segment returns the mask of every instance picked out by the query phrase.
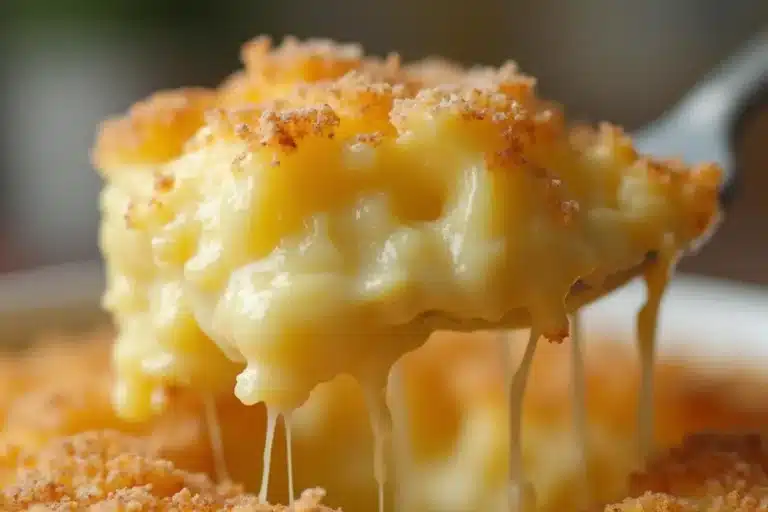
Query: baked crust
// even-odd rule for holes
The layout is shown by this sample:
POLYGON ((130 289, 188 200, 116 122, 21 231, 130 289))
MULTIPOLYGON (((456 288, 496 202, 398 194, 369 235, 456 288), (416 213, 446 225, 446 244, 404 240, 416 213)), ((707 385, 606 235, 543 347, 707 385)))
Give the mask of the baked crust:
POLYGON ((733 512, 753 512, 765 509, 768 498, 768 452, 763 438, 758 434, 734 434, 713 433, 691 435, 679 446, 674 448, 650 461, 644 471, 633 475, 630 480, 630 496, 637 496, 606 508, 607 512, 633 512, 641 510, 647 512, 686 512, 690 511, 733 512))
MULTIPOLYGON (((112 410, 109 393, 112 371, 109 365, 111 334, 98 333, 73 340, 51 339, 28 355, 0 360, 0 418, 3 422, 0 444, 31 455, 60 446, 59 439, 89 431, 111 430, 139 439, 140 454, 166 461, 180 471, 215 475, 215 466, 201 399, 195 391, 169 387, 167 411, 141 424, 120 420, 112 410)), ((469 453, 480 467, 467 466, 454 477, 471 479, 476 469, 488 477, 475 486, 490 493, 505 489, 507 400, 504 392, 497 333, 468 334, 438 333, 419 350, 405 357, 394 370, 403 376, 411 425, 409 433, 414 458, 424 467, 416 476, 424 494, 461 488, 448 482, 436 489, 427 484, 469 453), (497 428, 494 434, 466 437, 485 417, 497 428), (455 451, 463 439, 477 442, 462 452, 455 451)), ((586 360, 587 425, 594 437, 590 445, 593 496, 606 502, 621 496, 640 496, 647 491, 685 497, 685 481, 697 485, 728 467, 715 465, 717 451, 732 451, 752 465, 748 450, 754 441, 736 440, 733 449, 725 442, 696 437, 627 482, 627 476, 636 467, 634 438, 638 367, 633 348, 593 339, 588 345, 586 360)), ((375 502, 376 490, 372 476, 371 435, 363 393, 351 377, 323 384, 293 416, 293 437, 297 487, 324 486, 329 493, 327 502, 347 510, 365 509, 375 502)), ((679 445, 687 434, 700 431, 754 431, 768 422, 768 408, 764 404, 764 378, 748 372, 714 372, 696 367, 691 361, 662 359, 656 369, 655 419, 658 448, 664 450, 679 445)), ((562 346, 541 345, 533 366, 523 413, 523 450, 530 477, 537 489, 542 510, 566 510, 580 484, 578 460, 572 457, 578 440, 573 432, 570 349, 568 341, 562 346)), ((227 392, 216 399, 229 473, 252 489, 258 488, 266 415, 262 404, 246 407, 227 392)), ((278 428, 272 478, 273 500, 285 501, 284 431, 278 428)), ((19 458, 6 458, 0 465, 0 484, 13 481, 19 458)), ((128 454, 136 449, 107 433, 98 443, 114 445, 128 454)), ((513 347, 520 350, 525 335, 521 335, 513 347)))

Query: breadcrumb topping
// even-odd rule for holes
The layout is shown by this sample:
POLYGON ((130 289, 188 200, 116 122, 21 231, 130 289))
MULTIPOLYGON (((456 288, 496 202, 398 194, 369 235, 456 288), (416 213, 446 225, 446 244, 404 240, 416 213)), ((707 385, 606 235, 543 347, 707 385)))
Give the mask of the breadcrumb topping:
MULTIPOLYGON (((406 137, 413 121, 439 117, 461 123, 481 122, 489 124, 488 135, 501 141, 497 150, 486 155, 487 163, 498 169, 524 166, 542 177, 544 189, 551 189, 552 211, 567 224, 580 209, 577 203, 558 197, 559 180, 537 162, 545 152, 558 151, 554 143, 567 130, 559 105, 536 98, 534 79, 521 73, 513 61, 496 68, 482 67, 467 69, 440 58, 405 64, 394 54, 385 59, 367 58, 359 44, 338 44, 328 40, 310 40, 303 42, 289 36, 276 48, 268 37, 259 37, 243 46, 241 56, 245 68, 226 81, 218 91, 184 89, 159 93, 134 106, 126 115, 103 123, 93 154, 96 167, 109 175, 123 168, 161 164, 204 145, 236 137, 253 149, 265 146, 276 151, 272 162, 279 165, 280 155, 294 150, 308 137, 339 137, 352 143, 376 144, 386 137, 406 137)), ((716 194, 720 176, 717 166, 707 164, 688 169, 682 162, 641 158, 635 151, 629 138, 618 128, 604 122, 598 129, 575 127, 568 138, 573 148, 582 153, 612 153, 629 165, 635 165, 661 184, 673 180, 690 182, 697 194, 716 194)), ((703 230, 711 220, 711 209, 707 206, 694 221, 703 230)), ((696 198, 691 203, 710 205, 709 198, 696 198)))
POLYGON ((157 164, 173 159, 181 153, 186 142, 203 124, 205 111, 215 105, 215 92, 198 88, 187 88, 177 90, 158 92, 147 99, 134 105, 125 116, 112 118, 104 122, 97 139, 93 157, 95 165, 100 169, 105 170, 121 166, 157 164))
MULTIPOLYGON (((0 418, 4 424, 0 444, 0 483, 18 482, 17 467, 25 461, 37 465, 38 450, 61 449, 60 438, 82 432, 104 429, 121 430, 123 436, 109 432, 77 443, 108 444, 111 458, 125 452, 170 461, 176 469, 214 474, 199 397, 191 390, 170 394, 168 412, 148 423, 134 424, 120 421, 111 409, 108 390, 110 374, 107 334, 97 333, 92 337, 80 336, 76 345, 54 338, 28 356, 0 360, 0 418), (117 440, 112 445, 98 436, 117 440)), ((437 460, 453 461, 439 454, 455 445, 459 424, 469 425, 480 410, 503 416, 506 399, 502 392, 495 333, 440 333, 418 351, 402 359, 409 395, 421 398, 432 407, 419 407, 420 414, 411 418, 417 456, 437 455, 437 460)), ((700 429, 739 430, 759 428, 768 417, 762 398, 761 379, 744 373, 705 377, 688 365, 663 362, 657 367, 657 383, 665 392, 656 396, 657 441, 665 447, 679 443, 684 433, 700 429)), ((645 502, 650 512, 653 504, 674 504, 700 492, 707 480, 721 481, 729 496, 744 483, 759 485, 765 449, 757 436, 696 436, 674 451, 651 462, 647 471, 632 477, 632 497, 620 511, 645 502)), ((590 350, 586 368, 590 425, 604 438, 607 432, 619 433, 604 445, 605 462, 596 473, 596 490, 604 489, 611 499, 624 484, 626 473, 618 468, 631 466, 618 447, 630 443, 634 421, 633 396, 638 374, 632 350, 594 340, 596 350, 590 350)), ((549 474, 560 474, 570 464, 546 451, 557 439, 569 436, 572 413, 570 399, 570 361, 567 348, 543 345, 534 366, 526 407, 526 427, 542 437, 527 439, 528 457, 543 464, 533 475, 535 482, 546 482, 549 474)), ((297 424, 311 424, 317 440, 296 452, 311 473, 340 471, 367 463, 368 450, 340 452, 359 431, 369 433, 366 419, 350 423, 349 418, 364 414, 364 401, 338 398, 347 388, 326 388, 322 393, 338 394, 333 405, 317 396, 309 408, 297 416, 297 424), (328 419, 337 407, 335 422, 328 419), (339 436, 340 428, 351 428, 339 436)), ((264 414, 260 407, 246 407, 229 397, 218 402, 229 462, 236 478, 258 473, 254 428, 263 428, 264 414), (234 431, 230 425, 246 425, 234 431)), ((558 492, 548 491, 539 498, 551 497, 549 510, 564 510, 574 490, 563 476, 554 481, 558 492)), ((328 487, 329 498, 350 508, 350 487, 328 487)), ((373 488, 355 502, 374 503, 373 488)), ((284 471, 283 461, 278 457, 273 466, 276 476, 284 471)), ((506 431, 490 446, 500 446, 506 438, 506 431)), ((316 485, 312 478, 304 478, 304 485, 316 485)), ((483 443, 488 438, 477 435, 476 442, 483 443)), ((493 456, 499 450, 491 448, 486 454, 493 456)))
MULTIPOLYGON (((123 421, 116 416, 111 403, 110 388, 113 377, 110 352, 113 335, 104 333, 81 335, 74 342, 56 337, 26 354, 0 359, 0 420, 3 426, 0 436, 0 444, 15 445, 27 451, 34 451, 55 438, 93 430, 115 430, 144 438, 158 457, 170 460, 182 469, 213 474, 213 459, 208 439, 208 428, 199 394, 192 390, 173 388, 167 389, 168 411, 146 422, 138 423, 123 421)), ((255 425, 246 432, 252 437, 254 428, 263 424, 265 415, 263 407, 245 407, 233 396, 227 394, 217 398, 217 408, 225 426, 225 435, 237 437, 236 444, 242 449, 258 451, 260 440, 250 439, 244 434, 240 438, 237 429, 230 430, 231 425, 247 424, 255 425)), ((3 469, 9 469, 0 467, 0 482, 4 481, 3 469)))
POLYGON ((349 71, 359 68, 362 64, 364 55, 363 47, 358 44, 341 44, 325 39, 311 39, 303 42, 293 36, 286 37, 280 46, 273 48, 271 38, 264 36, 260 36, 242 46, 241 59, 245 65, 247 73, 256 71, 266 80, 292 82, 297 81, 312 82, 340 77, 349 71))
POLYGON ((644 472, 633 475, 629 481, 632 492, 645 491, 663 492, 683 496, 695 496, 739 488, 745 490, 768 485, 768 451, 761 436, 757 434, 738 435, 701 433, 687 437, 681 446, 670 450, 667 454, 650 461, 644 472))
MULTIPOLYGON (((41 509, 62 511, 93 510, 156 511, 194 511, 201 512, 226 511, 261 512, 290 510, 288 507, 263 504, 254 496, 243 492, 242 487, 229 483, 216 485, 205 475, 186 472, 178 469, 171 462, 156 458, 144 440, 123 435, 113 431, 97 431, 53 440, 39 451, 28 453, 14 447, 4 447, 0 453, 0 464, 16 466, 16 475, 12 482, 5 486, 0 498, 0 506, 8 512, 41 509)), ((330 511, 320 504, 325 493, 318 488, 304 492, 292 510, 311 512, 330 511)))
POLYGON ((747 512, 768 510, 768 452, 763 438, 756 434, 697 434, 687 438, 681 446, 670 450, 667 454, 650 461, 645 471, 634 475, 630 478, 630 494, 640 497, 628 499, 621 503, 607 507, 606 511, 615 512, 634 511, 655 512, 670 511, 747 512))

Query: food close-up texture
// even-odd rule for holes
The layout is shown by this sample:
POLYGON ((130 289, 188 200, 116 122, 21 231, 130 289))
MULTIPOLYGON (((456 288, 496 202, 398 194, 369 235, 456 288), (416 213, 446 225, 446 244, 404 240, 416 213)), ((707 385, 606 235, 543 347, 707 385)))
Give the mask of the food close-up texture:
POLYGON ((521 512, 606 511, 664 512, 761 510, 764 456, 759 431, 768 419, 768 378, 724 360, 708 366, 695 357, 696 339, 688 340, 689 354, 658 356, 654 341, 660 300, 677 259, 711 233, 720 220, 721 169, 716 164, 661 160, 637 153, 629 136, 612 124, 574 125, 559 105, 538 96, 535 81, 512 64, 468 68, 436 58, 407 64, 396 55, 368 57, 359 46, 288 38, 278 45, 259 37, 241 48, 242 67, 216 87, 160 91, 100 125, 91 157, 102 178, 100 242, 107 276, 103 304, 114 324, 103 331, 45 338, 0 359, 0 510, 227 511, 495 512, 519 505, 521 512), (579 308, 632 269, 647 285, 647 303, 638 315, 638 340, 578 336, 573 328, 579 308))
MULTIPOLYGON (((261 511, 254 496, 237 500, 244 487, 216 487, 217 469, 203 405, 198 392, 180 389, 169 390, 167 411, 147 422, 133 423, 122 420, 111 409, 109 351, 112 334, 99 333, 70 339, 48 339, 28 354, 9 354, 2 362, 0 405, 2 416, 0 475, 3 510, 25 510, 29 504, 72 504, 69 510, 96 503, 108 510, 239 510, 261 511), (140 508, 110 508, 131 502, 140 508)), ((586 353, 589 483, 587 491, 594 503, 621 502, 620 510, 665 510, 663 503, 683 503, 681 510, 709 510, 695 507, 705 499, 718 500, 738 491, 740 507, 718 510, 747 510, 764 477, 761 451, 748 451, 757 441, 715 443, 716 437, 690 440, 676 450, 686 436, 698 432, 749 432, 759 430, 768 419, 766 381, 757 374, 715 371, 680 359, 663 360, 657 365, 656 426, 659 455, 640 474, 635 449, 635 403, 637 398, 638 363, 632 346, 610 340, 589 340, 586 353), (637 509, 639 502, 656 508, 637 509), (672 447, 671 456, 660 456, 672 447)), ((405 393, 410 421, 405 431, 414 461, 407 482, 425 510, 488 510, 506 488, 507 430, 508 413, 494 333, 465 334, 438 333, 420 350, 402 359, 403 388, 388 391, 405 393)), ((362 390, 352 378, 340 378, 318 388, 292 418, 296 490, 323 488, 327 505, 349 511, 374 510, 377 495, 372 462, 372 437, 362 390)), ((572 510, 583 492, 578 444, 574 429, 568 341, 563 345, 543 345, 534 366, 523 413, 523 451, 529 477, 535 487, 541 511, 572 510)), ((255 494, 259 484, 265 424, 264 406, 243 406, 230 392, 217 396, 217 408, 227 468, 232 479, 255 494)), ((272 464, 269 502, 288 504, 283 430, 279 427, 272 464)))
POLYGON ((408 64, 395 57, 367 58, 359 46, 289 39, 275 48, 263 37, 242 47, 243 68, 216 90, 187 89, 158 93, 102 126, 92 156, 103 177, 101 243, 109 279, 104 303, 117 322, 115 403, 125 417, 141 418, 162 407, 158 389, 167 383, 233 391, 244 404, 263 402, 285 414, 300 406, 316 385, 348 373, 372 388, 383 389, 392 363, 423 343, 434 328, 531 325, 548 340, 562 340, 568 333, 569 292, 577 279, 597 287, 612 273, 633 267, 653 252, 662 271, 717 222, 720 170, 713 164, 692 165, 640 156, 620 128, 605 123, 596 128, 568 126, 559 106, 536 96, 535 82, 510 63, 498 68, 470 68, 434 60, 408 64), (511 312, 523 310, 527 316, 521 321, 511 312))

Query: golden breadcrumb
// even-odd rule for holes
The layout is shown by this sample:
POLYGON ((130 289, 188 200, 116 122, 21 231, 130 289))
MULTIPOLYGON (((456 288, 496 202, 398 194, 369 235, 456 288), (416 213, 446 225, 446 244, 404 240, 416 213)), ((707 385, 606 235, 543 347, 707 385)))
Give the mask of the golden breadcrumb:
POLYGON ((287 36, 280 47, 273 49, 271 38, 264 36, 260 36, 243 45, 241 52, 241 58, 248 71, 256 70, 266 80, 274 82, 311 82, 336 78, 360 66, 364 55, 362 47, 357 44, 340 44, 330 40, 313 39, 302 42, 294 37, 287 36))
POLYGON ((650 461, 643 472, 633 475, 630 479, 630 495, 639 496, 605 508, 610 512, 700 512, 752 512, 768 510, 768 450, 762 437, 757 434, 697 434, 689 437, 678 447, 672 449, 667 453, 650 461))
MULTIPOLYGON (((95 430, 112 430, 142 438, 142 447, 180 470, 216 474, 200 395, 191 390, 169 389, 167 411, 144 423, 129 423, 114 414, 110 401, 109 335, 103 332, 69 341, 55 339, 23 356, 0 359, 0 365, 10 371, 0 373, 0 444, 15 446, 26 453, 34 453, 57 438, 95 430)), ((433 481, 469 452, 456 446, 473 450, 473 460, 480 462, 490 484, 504 482, 507 404, 503 389, 496 334, 480 333, 469 335, 439 332, 422 348, 402 360, 412 424, 413 457, 419 464, 419 482, 433 481), (494 419, 498 434, 477 436, 473 447, 465 435, 482 423, 482 418, 494 419)), ((322 486, 329 492, 327 503, 349 510, 363 509, 376 501, 371 458, 372 440, 362 393, 353 379, 346 377, 320 387, 293 417, 295 481, 298 488, 322 486)), ((565 510, 578 484, 578 460, 572 457, 577 441, 573 434, 569 347, 542 345, 535 361, 524 412, 523 435, 525 461, 543 510, 565 510)), ((764 404, 761 378, 743 372, 714 374, 692 368, 690 362, 661 361, 657 368, 656 431, 659 447, 675 446, 685 435, 696 431, 757 429, 768 422, 768 408, 764 404)), ((593 496, 606 502, 626 494, 626 476, 635 465, 633 441, 638 370, 634 352, 629 346, 590 342, 586 362, 588 423, 594 437, 590 444, 593 496)), ((246 407, 228 393, 216 399, 227 465, 231 476, 251 490, 258 489, 265 420, 263 405, 246 407)), ((286 501, 284 433, 280 427, 276 439, 270 495, 271 501, 286 501)), ((436 501, 435 492, 447 497, 448 481, 444 485, 423 487, 423 494, 436 501)), ((462 464, 452 478, 471 479, 478 467, 462 464)), ((0 464, 0 485, 15 477, 15 466, 0 464)), ((644 489, 665 490, 656 485, 632 487, 640 494, 644 489)))
MULTIPOLYGON (((22 355, 0 359, 14 371, 0 375, 0 412, 3 423, 0 439, 4 442, 23 446, 31 450, 57 437, 71 435, 90 430, 112 429, 135 435, 146 436, 158 455, 168 459, 186 470, 212 473, 213 461, 208 440, 208 431, 200 394, 176 388, 167 389, 168 411, 142 423, 126 422, 115 415, 110 398, 112 371, 110 361, 111 335, 98 333, 90 336, 83 336, 76 342, 72 340, 52 339, 22 355)), ((247 408, 228 393, 217 398, 217 406, 222 419, 237 417, 232 421, 226 421, 228 430, 238 421, 250 424, 251 430, 263 428, 264 412, 262 407, 247 408)), ((255 452, 263 441, 254 438, 252 448, 255 452)))
POLYGON ((104 169, 139 164, 162 163, 178 155, 186 142, 202 125, 204 112, 215 105, 215 92, 197 88, 189 88, 170 91, 158 92, 146 100, 138 103, 131 108, 126 116, 110 119, 104 123, 97 141, 93 157, 97 168, 104 169))
MULTIPOLYGON (((0 356, 0 444, 16 446, 33 453, 54 439, 87 431, 112 430, 142 438, 155 455, 169 461, 182 470, 215 476, 216 468, 202 396, 194 390, 170 387, 166 390, 167 410, 143 422, 127 422, 115 414, 110 397, 110 387, 114 372, 109 358, 113 333, 100 331, 90 335, 68 337, 50 337, 24 353, 0 356)), ((375 483, 367 471, 333 471, 339 459, 348 461, 351 467, 370 468, 372 435, 364 413, 365 405, 359 386, 350 378, 341 378, 318 388, 305 408, 296 411, 293 423, 293 447, 296 460, 294 478, 297 488, 321 486, 332 495, 329 503, 351 509, 375 500, 375 483)), ((245 406, 229 392, 216 397, 216 414, 223 438, 223 450, 229 476, 251 489, 258 488, 261 471, 266 415, 264 405, 245 406)), ((269 499, 284 502, 287 496, 287 471, 285 461, 285 435, 281 424, 276 435, 269 499)), ((0 466, 0 485, 9 478, 8 467, 0 466)))
POLYGON ((219 100, 222 105, 231 106, 264 102, 274 99, 299 84, 312 84, 339 79, 352 72, 366 76, 368 82, 394 83, 406 80, 406 76, 401 69, 399 56, 392 54, 385 59, 381 59, 365 56, 362 47, 356 44, 340 44, 330 40, 312 39, 303 42, 293 37, 288 37, 275 49, 270 38, 261 36, 242 46, 241 59, 246 68, 235 73, 223 83, 219 90, 219 100))
MULTIPOLYGON (((395 137, 407 135, 415 119, 446 115, 467 122, 482 122, 489 125, 487 136, 500 138, 496 150, 485 155, 488 162, 501 169, 525 162, 532 172, 541 172, 546 188, 559 188, 561 181, 545 172, 553 158, 546 154, 556 149, 546 142, 566 129, 559 105, 535 97, 535 79, 521 73, 513 61, 498 68, 482 67, 468 69, 438 58, 403 65, 395 54, 383 60, 365 56, 360 45, 340 44, 325 40, 302 41, 289 37, 274 49, 270 38, 261 36, 243 46, 241 58, 246 68, 226 81, 218 92, 194 88, 161 92, 134 106, 126 115, 103 123, 93 151, 95 167, 108 174, 138 164, 151 165, 167 162, 181 155, 187 142, 204 125, 212 130, 201 135, 203 142, 233 135, 251 144, 274 147, 276 162, 282 152, 295 150, 300 139, 309 134, 379 140, 382 135, 395 137), (349 122, 362 117, 366 123, 349 122), (218 106, 209 117, 204 113, 218 106)), ((606 123, 597 130, 582 126, 573 129, 572 143, 580 152, 619 152, 628 166, 634 161, 661 183, 680 180, 701 194, 716 194, 721 172, 712 163, 689 169, 680 162, 642 158, 633 150, 631 140, 618 128, 606 123)), ((703 208, 698 223, 702 232, 712 218, 710 197, 697 197, 693 202, 703 208)), ((555 210, 567 220, 578 206, 555 203, 555 210)))
POLYGON ((320 504, 325 492, 318 489, 306 491, 292 508, 263 504, 254 496, 243 492, 241 487, 231 484, 216 485, 207 476, 180 470, 172 462, 158 458, 148 443, 141 439, 128 437, 113 431, 87 432, 73 436, 53 439, 38 450, 29 452, 14 446, 3 446, 0 455, 0 465, 15 468, 15 475, 4 485, 0 500, 0 507, 7 512, 34 510, 77 511, 86 509, 95 511, 168 512, 194 511, 199 512, 229 511, 248 512, 263 512, 292 510, 310 512, 331 511, 320 504))
MULTIPOLYGON (((14 469, 14 476, 4 483, 0 504, 5 511, 40 510, 75 511, 87 507, 92 510, 169 511, 230 511, 251 512, 293 510, 306 512, 330 510, 320 505, 324 492, 318 489, 305 491, 292 508, 259 504, 257 499, 234 484, 216 485, 203 475, 190 473, 176 468, 173 463, 158 458, 145 440, 110 431, 100 431, 53 439, 34 453, 9 444, 0 447, 0 466, 14 469)), ((634 476, 631 482, 633 492, 640 492, 640 496, 606 507, 606 512, 686 512, 690 511, 733 512, 766 510, 768 503, 768 461, 764 444, 759 436, 698 435, 689 437, 680 448, 672 449, 667 456, 652 461, 645 472, 634 476)))

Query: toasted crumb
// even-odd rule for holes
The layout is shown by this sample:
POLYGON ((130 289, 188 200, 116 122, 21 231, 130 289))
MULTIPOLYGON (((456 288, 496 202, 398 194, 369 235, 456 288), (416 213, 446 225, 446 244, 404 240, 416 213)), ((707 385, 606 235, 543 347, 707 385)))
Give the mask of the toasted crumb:
MULTIPOLYGON (((109 334, 78 335, 76 345, 55 337, 29 355, 0 360, 0 417, 4 424, 0 437, 4 449, 0 470, 0 487, 16 479, 16 464, 61 438, 89 431, 122 431, 114 450, 137 452, 171 462, 176 469, 213 475, 214 467, 199 397, 191 390, 170 393, 168 411, 146 423, 134 424, 119 420, 110 407, 109 334)), ((457 462, 450 454, 463 430, 485 414, 505 418, 507 402, 502 390, 495 334, 438 333, 423 348, 403 359, 408 394, 423 403, 412 416, 416 457, 436 457, 423 466, 423 481, 443 473, 440 469, 457 462)), ((304 408, 295 413, 294 450, 297 486, 323 485, 329 492, 329 501, 351 510, 375 502, 375 488, 370 472, 370 430, 362 394, 349 378, 346 385, 324 386, 304 408), (344 478, 345 468, 363 468, 354 481, 344 478)), ((741 372, 715 375, 702 374, 687 363, 661 362, 657 368, 656 429, 659 446, 675 446, 686 433, 701 430, 752 430, 768 421, 761 378, 741 372)), ((564 510, 579 482, 573 476, 578 467, 569 455, 572 451, 569 347, 543 345, 535 362, 526 407, 524 428, 528 465, 543 510, 564 510)), ((633 349, 592 340, 586 363, 589 426, 595 430, 594 497, 610 500, 623 493, 627 468, 632 467, 634 410, 638 371, 633 349)), ((650 503, 683 499, 682 483, 699 486, 701 478, 729 471, 729 464, 713 465, 710 450, 761 453, 748 437, 724 437, 709 442, 706 437, 696 437, 674 452, 681 466, 673 475, 668 456, 644 474, 633 477, 633 494, 650 503), (698 453, 704 469, 697 474, 689 464, 698 453), (641 497, 647 490, 674 494, 641 497)), ((220 397, 217 404, 230 474, 257 490, 265 419, 262 407, 245 407, 232 396, 220 397)), ((277 499, 282 501, 285 474, 284 441, 279 431, 272 475, 277 499)), ((507 441, 503 418, 497 423, 501 434, 473 453, 494 463, 507 441)), ((424 491, 446 495, 442 489, 424 486, 424 491)), ((471 475, 474 468, 465 468, 461 475, 471 475)), ((489 436, 472 438, 482 444, 489 436)))
MULTIPOLYGON (((82 333, 70 337, 48 336, 27 351, 0 358, 0 445, 6 447, 4 462, 0 462, 0 489, 16 478, 16 466, 11 457, 37 453, 55 440, 86 432, 107 430, 141 440, 140 446, 149 455, 172 463, 175 468, 190 473, 203 473, 213 478, 216 474, 215 460, 209 436, 209 427, 199 391, 172 387, 167 388, 167 411, 144 422, 131 422, 120 419, 113 410, 110 393, 113 374, 110 352, 113 335, 110 331, 99 331, 92 334, 82 333)), ((328 492, 330 505, 356 510, 359 504, 375 502, 375 483, 365 471, 350 473, 335 470, 342 460, 354 467, 369 468, 371 433, 366 419, 362 393, 351 378, 331 383, 320 389, 306 410, 297 411, 293 440, 295 466, 294 481, 297 489, 321 486, 328 492)), ((229 476, 252 491, 259 487, 266 415, 263 404, 247 407, 229 392, 216 396, 216 409, 229 476)), ((269 500, 283 503, 287 497, 287 478, 284 429, 279 425, 276 437, 269 500)))
MULTIPOLYGON (((156 511, 226 511, 259 512, 290 510, 288 507, 263 504, 254 496, 243 492, 242 487, 232 484, 215 485, 206 475, 186 472, 175 467, 173 463, 155 457, 149 445, 142 439, 128 437, 113 431, 94 431, 73 436, 54 439, 39 451, 28 453, 6 446, 0 454, 0 464, 16 466, 15 478, 5 486, 0 498, 0 505, 6 511, 36 510, 77 511, 86 507, 90 510, 156 511)), ((320 504, 325 494, 319 488, 304 492, 292 510, 311 512, 329 511, 320 504)))
POLYGON ((630 494, 639 497, 627 499, 621 503, 605 508, 609 512, 666 511, 748 512, 768 510, 768 451, 764 440, 760 435, 716 434, 697 434, 687 438, 682 445, 655 459, 650 461, 645 471, 634 475, 630 479, 630 494))
MULTIPOLYGON (((34 451, 54 439, 89 431, 106 429, 142 437, 153 448, 153 453, 185 470, 213 474, 213 462, 201 397, 195 390, 184 390, 170 387, 167 391, 168 411, 145 422, 137 423, 124 421, 117 417, 112 407, 110 392, 113 376, 110 360, 112 334, 100 332, 89 335, 83 334, 74 340, 51 337, 26 353, 0 359, 0 364, 14 371, 0 374, 0 417, 3 427, 0 431, 0 443, 19 446, 28 451, 34 451)), ((240 447, 257 452, 263 442, 260 438, 250 439, 241 430, 253 432, 263 427, 265 415, 263 407, 245 407, 229 394, 217 397, 217 407, 226 435, 236 435, 240 447)), ((240 478, 247 473, 239 465, 232 464, 240 478)), ((242 465, 253 471, 253 462, 243 457, 242 465)), ((237 447, 228 443, 228 454, 237 452, 237 447)), ((3 468, 0 468, 0 482, 3 478, 3 468)))
MULTIPOLYGON (((125 116, 104 122, 94 149, 94 164, 105 173, 112 174, 122 169, 163 164, 181 155, 186 147, 194 149, 234 135, 247 143, 251 153, 258 147, 273 148, 272 164, 279 164, 282 152, 294 150, 307 136, 336 137, 350 142, 405 137, 419 120, 441 116, 463 123, 484 123, 483 136, 499 142, 485 156, 491 167, 502 169, 524 168, 539 176, 553 216, 567 226, 580 213, 580 205, 560 190, 560 181, 549 169, 562 149, 553 143, 566 128, 561 109, 556 104, 536 98, 534 79, 521 73, 513 61, 496 68, 482 67, 468 69, 440 58, 405 64, 394 54, 384 59, 366 57, 360 45, 335 43, 327 40, 300 41, 290 37, 275 48, 269 38, 259 37, 244 45, 241 54, 244 66, 217 90, 191 89, 161 92, 134 106, 125 116)), ((598 156, 609 154, 619 163, 636 166, 638 174, 645 172, 662 186, 671 181, 690 183, 691 197, 682 198, 690 209, 701 205, 701 215, 691 216, 691 230, 704 231, 711 221, 711 195, 717 193, 720 171, 712 164, 689 169, 679 162, 639 158, 627 136, 619 128, 604 123, 597 129, 575 127, 569 140, 576 151, 598 156)), ((234 163, 249 156, 243 153, 234 163)))
POLYGON ((113 118, 103 123, 93 151, 93 160, 97 168, 104 170, 112 168, 141 164, 163 163, 180 154, 185 143, 202 125, 204 112, 214 104, 215 97, 214 92, 198 88, 187 88, 176 90, 159 92, 133 106, 125 116, 113 118))
POLYGON ((632 492, 645 491, 661 492, 684 496, 698 496, 706 494, 725 493, 734 489, 744 489, 759 488, 768 485, 768 450, 762 437, 757 434, 702 434, 688 436, 680 446, 649 462, 644 472, 631 476, 630 483, 632 492))
POLYGON ((241 58, 246 67, 246 71, 257 73, 270 80, 299 81, 309 82, 338 77, 360 66, 364 55, 363 48, 357 44, 341 44, 325 39, 312 39, 302 42, 295 37, 287 36, 279 47, 273 48, 271 38, 264 36, 260 36, 245 44, 241 51, 241 58))

